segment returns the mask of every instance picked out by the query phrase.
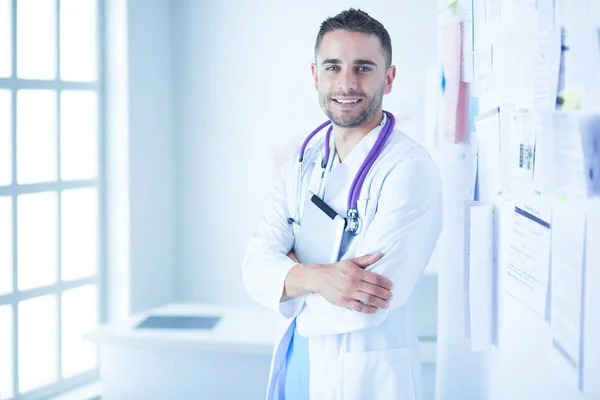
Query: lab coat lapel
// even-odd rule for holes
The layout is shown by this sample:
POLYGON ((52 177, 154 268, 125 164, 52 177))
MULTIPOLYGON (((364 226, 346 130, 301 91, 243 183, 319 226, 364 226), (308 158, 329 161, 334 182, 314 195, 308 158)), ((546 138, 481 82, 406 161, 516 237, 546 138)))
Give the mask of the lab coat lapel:
MULTIPOLYGON (((374 145, 378 137, 381 132, 387 118, 384 113, 384 117, 381 123, 371 131, 355 146, 342 163, 338 163, 330 172, 327 182, 327 197, 326 202, 330 200, 332 208, 342 215, 346 216, 348 195, 352 183, 361 166, 374 145)), ((358 199, 364 197, 362 189, 358 199)), ((368 185, 363 186, 368 188, 368 185)))

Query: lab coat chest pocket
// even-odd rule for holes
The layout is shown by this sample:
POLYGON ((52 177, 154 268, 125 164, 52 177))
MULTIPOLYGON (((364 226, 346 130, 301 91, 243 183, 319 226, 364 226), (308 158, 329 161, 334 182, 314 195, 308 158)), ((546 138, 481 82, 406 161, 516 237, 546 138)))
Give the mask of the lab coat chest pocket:
POLYGON ((342 360, 342 400, 370 400, 374 399, 399 400, 416 400, 413 370, 411 363, 411 359, 408 347, 371 351, 342 353, 342 360))

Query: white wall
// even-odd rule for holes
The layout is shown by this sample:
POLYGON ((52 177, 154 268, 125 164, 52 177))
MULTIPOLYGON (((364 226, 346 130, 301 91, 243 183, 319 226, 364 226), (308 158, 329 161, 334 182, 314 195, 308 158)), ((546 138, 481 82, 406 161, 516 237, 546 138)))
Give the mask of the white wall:
POLYGON ((283 2, 274 0, 257 2, 228 0, 217 2, 182 0, 172 2, 173 74, 176 190, 175 211, 176 224, 175 263, 176 267, 175 298, 179 300, 198 300, 222 303, 246 303, 250 301, 242 284, 240 270, 247 239, 261 215, 274 177, 275 167, 274 153, 298 146, 302 138, 326 118, 319 107, 310 72, 315 38, 322 20, 352 6, 361 8, 383 23, 391 34, 393 49, 393 62, 397 67, 397 75, 392 93, 384 98, 384 108, 393 112, 399 120, 405 116, 410 119, 398 124, 401 129, 419 139, 422 130, 423 96, 426 67, 436 64, 435 0, 421 1, 406 0, 384 1, 321 1, 283 2))
POLYGON ((107 0, 105 13, 106 29, 106 112, 107 156, 106 199, 108 223, 107 228, 107 264, 106 279, 108 299, 108 319, 125 319, 132 313, 173 300, 174 280, 173 266, 174 262, 174 164, 172 106, 170 0, 107 0))

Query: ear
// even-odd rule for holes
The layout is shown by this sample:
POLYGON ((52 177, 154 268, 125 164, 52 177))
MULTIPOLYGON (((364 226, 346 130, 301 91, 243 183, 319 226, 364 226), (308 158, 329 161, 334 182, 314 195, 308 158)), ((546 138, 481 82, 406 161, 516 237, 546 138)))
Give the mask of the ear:
POLYGON ((311 70, 314 82, 316 92, 317 90, 318 92, 318 71, 317 67, 315 63, 312 63, 311 66, 311 70))
POLYGON ((386 76, 385 86, 384 90, 384 94, 388 94, 390 93, 392 89, 392 85, 396 75, 396 66, 392 65, 387 71, 386 76))

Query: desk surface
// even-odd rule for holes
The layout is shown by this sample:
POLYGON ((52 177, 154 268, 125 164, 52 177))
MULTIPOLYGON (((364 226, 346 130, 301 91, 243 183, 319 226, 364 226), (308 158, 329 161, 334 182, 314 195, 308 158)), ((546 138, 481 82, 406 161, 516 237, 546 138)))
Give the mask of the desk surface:
MULTIPOLYGON (((137 314, 126 323, 110 323, 99 326, 96 330, 85 335, 84 339, 100 344, 136 346, 159 348, 201 350, 251 354, 271 355, 274 343, 277 324, 281 321, 281 317, 272 311, 260 307, 250 306, 226 306, 197 303, 172 303, 137 314), (179 316, 220 316, 221 320, 211 330, 163 329, 133 329, 150 315, 179 316)), ((425 363, 434 363, 436 355, 434 342, 422 342, 420 347, 421 361, 425 363)))
POLYGON ((276 326, 280 320, 278 314, 262 308, 247 306, 220 306, 204 304, 174 303, 159 307, 137 314, 126 323, 110 323, 99 326, 96 330, 85 335, 85 339, 101 344, 117 344, 163 346, 171 348, 182 348, 205 350, 222 350, 234 352, 253 353, 271 353, 275 337, 276 326), (163 329, 134 329, 138 324, 151 315, 182 316, 220 316, 221 320, 211 330, 163 329))

